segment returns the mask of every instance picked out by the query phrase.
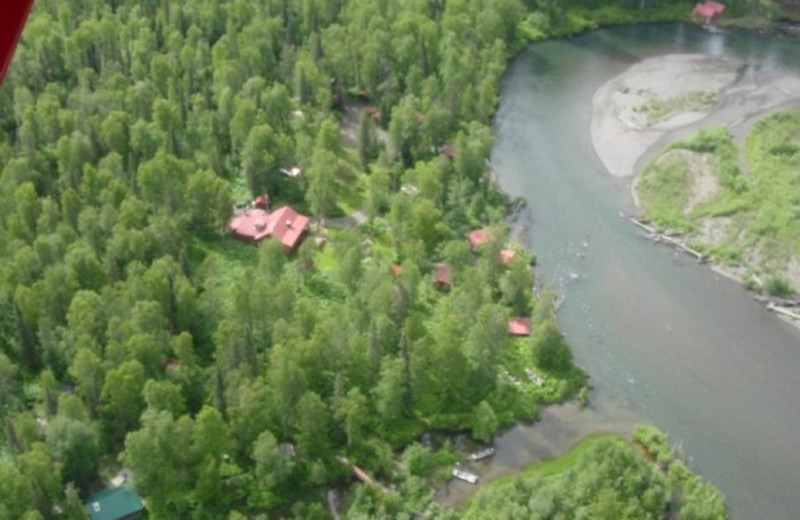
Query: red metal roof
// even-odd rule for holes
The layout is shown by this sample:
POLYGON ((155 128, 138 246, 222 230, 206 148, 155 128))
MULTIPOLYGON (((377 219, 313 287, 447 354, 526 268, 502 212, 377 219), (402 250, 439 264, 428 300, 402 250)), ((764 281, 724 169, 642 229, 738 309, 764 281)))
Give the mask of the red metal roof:
POLYGON ((481 228, 483 229, 472 230, 467 236, 468 240, 473 248, 479 247, 479 246, 489 242, 492 238, 487 228, 481 228))
POLYGON ((438 147, 438 152, 446 157, 451 159, 457 156, 458 153, 455 147, 450 143, 446 143, 438 147))
POLYGON ((530 336, 532 327, 530 318, 522 317, 513 317, 508 322, 508 330, 509 334, 516 336, 530 336))
POLYGON ((438 263, 435 267, 434 280, 437 286, 449 289, 452 285, 452 269, 450 265, 446 263, 438 263))
POLYGON ((294 249, 308 226, 309 218, 296 212, 295 210, 288 206, 283 206, 270 214, 272 235, 280 239, 283 245, 288 249, 294 249))
POLYGON ((727 7, 723 4, 710 0, 703 3, 699 3, 695 5, 692 11, 693 15, 710 19, 718 15, 722 15, 727 7))
POLYGON ((261 209, 250 209, 235 215, 229 220, 228 229, 237 237, 247 241, 256 242, 268 237, 274 237, 280 240, 285 248, 294 249, 308 226, 309 218, 298 213, 289 206, 282 206, 273 212, 269 213, 261 209))
POLYGON ((261 209, 252 209, 234 215, 230 220, 228 226, 229 230, 238 237, 255 242, 272 235, 268 228, 269 220, 269 214, 265 211, 261 209))
POLYGON ((515 256, 516 254, 514 250, 506 248, 500 251, 500 259, 502 263, 507 265, 515 256))
POLYGON ((19 38, 34 0, 12 0, 9 2, 4 2, 2 8, 0 8, 0 82, 1 84, 10 63, 19 38))
POLYGON ((723 4, 712 0, 705 1, 705 5, 715 10, 716 14, 723 14, 726 8, 727 7, 723 4))

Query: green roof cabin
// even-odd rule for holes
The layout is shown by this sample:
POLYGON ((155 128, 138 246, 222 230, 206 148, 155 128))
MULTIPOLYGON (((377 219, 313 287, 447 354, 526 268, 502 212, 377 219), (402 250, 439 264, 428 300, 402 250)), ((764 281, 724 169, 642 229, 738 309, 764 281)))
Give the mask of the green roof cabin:
POLYGON ((85 502, 90 520, 123 520, 136 519, 141 517, 144 507, 142 500, 134 490, 133 488, 126 486, 121 486, 116 488, 103 490, 93 494, 88 497, 85 502))

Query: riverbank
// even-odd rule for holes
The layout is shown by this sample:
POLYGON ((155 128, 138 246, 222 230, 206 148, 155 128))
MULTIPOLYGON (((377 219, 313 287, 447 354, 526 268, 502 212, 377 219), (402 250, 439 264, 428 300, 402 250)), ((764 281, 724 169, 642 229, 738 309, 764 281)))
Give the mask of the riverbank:
POLYGON ((515 62, 507 77, 495 125, 496 142, 491 161, 506 192, 527 198, 532 213, 531 244, 537 252, 537 277, 567 297, 559 313, 559 324, 573 346, 576 361, 590 372, 594 387, 590 407, 616 402, 633 410, 640 421, 660 425, 692 458, 692 467, 722 489, 729 498, 732 518, 794 518, 799 499, 792 488, 800 463, 791 448, 800 419, 785 395, 790 395, 798 377, 790 368, 796 365, 798 331, 771 316, 736 285, 695 264, 691 257, 672 253, 641 239, 632 224, 617 213, 633 214, 629 196, 630 178, 609 177, 593 150, 589 128, 592 98, 598 88, 639 61, 668 53, 699 54, 713 49, 770 67, 797 70, 796 43, 768 39, 737 31, 720 35, 693 26, 664 24, 606 29, 578 37, 535 45, 515 62))
POLYGON ((745 61, 736 58, 675 54, 647 59, 630 67, 626 72, 603 85, 593 96, 593 115, 591 125, 592 142, 599 157, 610 173, 618 177, 630 177, 634 175, 637 161, 667 134, 701 120, 707 116, 724 89, 734 84, 745 61))
POLYGON ((484 518, 487 510, 499 517, 512 516, 518 517, 526 513, 534 517, 559 517, 572 518, 576 516, 615 518, 626 515, 632 518, 656 518, 672 512, 681 517, 694 517, 721 520, 728 517, 721 492, 690 472, 682 459, 680 450, 670 446, 664 433, 653 427, 640 427, 635 428, 631 441, 625 436, 594 434, 585 438, 561 457, 537 462, 515 476, 502 479, 484 488, 469 500, 463 516, 464 520, 484 518), (648 489, 643 495, 642 487, 648 489))
POLYGON ((626 408, 605 404, 600 407, 590 402, 589 406, 583 407, 574 400, 543 407, 536 422, 531 424, 519 423, 505 430, 494 439, 495 455, 489 460, 466 464, 467 469, 480 477, 481 486, 475 486, 456 480, 450 480, 437 489, 436 498, 438 502, 456 508, 463 508, 467 500, 486 485, 514 477, 527 468, 547 461, 560 459, 569 453, 570 449, 586 439, 596 435, 625 436, 632 431, 640 419, 626 408))
POLYGON ((755 120, 774 110, 800 103, 800 76, 777 70, 765 71, 738 58, 700 54, 669 54, 643 60, 601 86, 593 97, 591 136, 595 151, 610 174, 617 177, 632 177, 650 159, 672 141, 712 125, 727 125, 737 140, 743 138, 755 120))
MULTIPOLYGON (((774 111, 800 103, 800 77, 780 70, 766 70, 737 58, 699 54, 673 54, 647 59, 633 66, 598 89, 593 98, 591 133, 594 149, 609 173, 617 177, 634 177, 658 156, 658 163, 677 163, 688 172, 689 184, 674 194, 676 199, 687 198, 686 205, 677 209, 687 213, 697 205, 711 200, 719 189, 719 183, 714 174, 713 159, 706 154, 677 150, 662 153, 672 143, 711 126, 726 126, 737 146, 741 146, 755 121, 774 111)), ((716 261, 712 267, 717 272, 744 284, 753 267, 746 257, 740 266, 733 267, 716 261)), ((708 219, 701 226, 699 241, 712 246, 720 219, 708 219)), ((642 209, 637 177, 631 184, 632 197, 637 208, 642 209)), ((740 156, 739 165, 743 175, 748 175, 746 160, 740 156)), ((669 191, 670 185, 658 189, 669 191)))

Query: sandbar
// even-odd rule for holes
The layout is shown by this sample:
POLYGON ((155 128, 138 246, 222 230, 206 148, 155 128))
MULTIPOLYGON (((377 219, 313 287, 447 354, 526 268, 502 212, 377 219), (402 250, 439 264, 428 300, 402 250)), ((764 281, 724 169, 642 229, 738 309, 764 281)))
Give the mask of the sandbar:
POLYGON ((786 71, 768 70, 735 57, 700 54, 672 54, 645 59, 603 85, 594 93, 591 132, 594 149, 610 174, 617 177, 633 177, 646 161, 674 140, 687 136, 703 128, 723 124, 728 126, 736 138, 743 138, 754 121, 771 111, 800 103, 800 77, 786 71), (653 107, 662 107, 658 113, 653 107))

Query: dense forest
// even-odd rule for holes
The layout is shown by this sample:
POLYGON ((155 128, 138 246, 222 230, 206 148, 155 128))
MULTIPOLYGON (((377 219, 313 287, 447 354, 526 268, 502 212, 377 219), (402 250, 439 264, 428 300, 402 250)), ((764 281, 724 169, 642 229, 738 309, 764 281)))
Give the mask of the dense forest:
MULTIPOLYGON (((562 2, 509 0, 199 0, 185 3, 156 0, 37 0, 0 95, 0 337, 0 519, 87 518, 82 499, 122 467, 128 468, 152 518, 245 518, 276 511, 296 518, 327 518, 321 499, 325 487, 353 480, 352 462, 368 472, 389 489, 357 485, 347 506, 351 518, 410 517, 426 509, 435 514, 429 480, 458 459, 448 444, 436 449, 417 442, 427 430, 466 431, 485 441, 500 427, 536 417, 538 406, 576 394, 585 381, 554 321, 551 295, 535 295, 531 254, 509 242, 505 218, 511 205, 493 184, 488 159, 492 144, 490 123, 506 61, 527 39, 586 27, 589 19, 568 15, 562 2), (273 205, 288 204, 313 217, 308 236, 297 251, 288 252, 274 239, 255 245, 236 242, 225 229, 232 212, 263 192, 273 205), (510 317, 531 317, 531 338, 509 338, 507 324, 510 317), (465 234, 484 227, 491 240, 472 249, 465 234), (441 265, 450 271, 446 283, 433 284, 441 265), (540 386, 526 376, 532 369, 545 380, 540 386)), ((687 4, 647 2, 639 18, 670 17, 687 4)), ((603 7, 586 1, 582 13, 603 7)))

